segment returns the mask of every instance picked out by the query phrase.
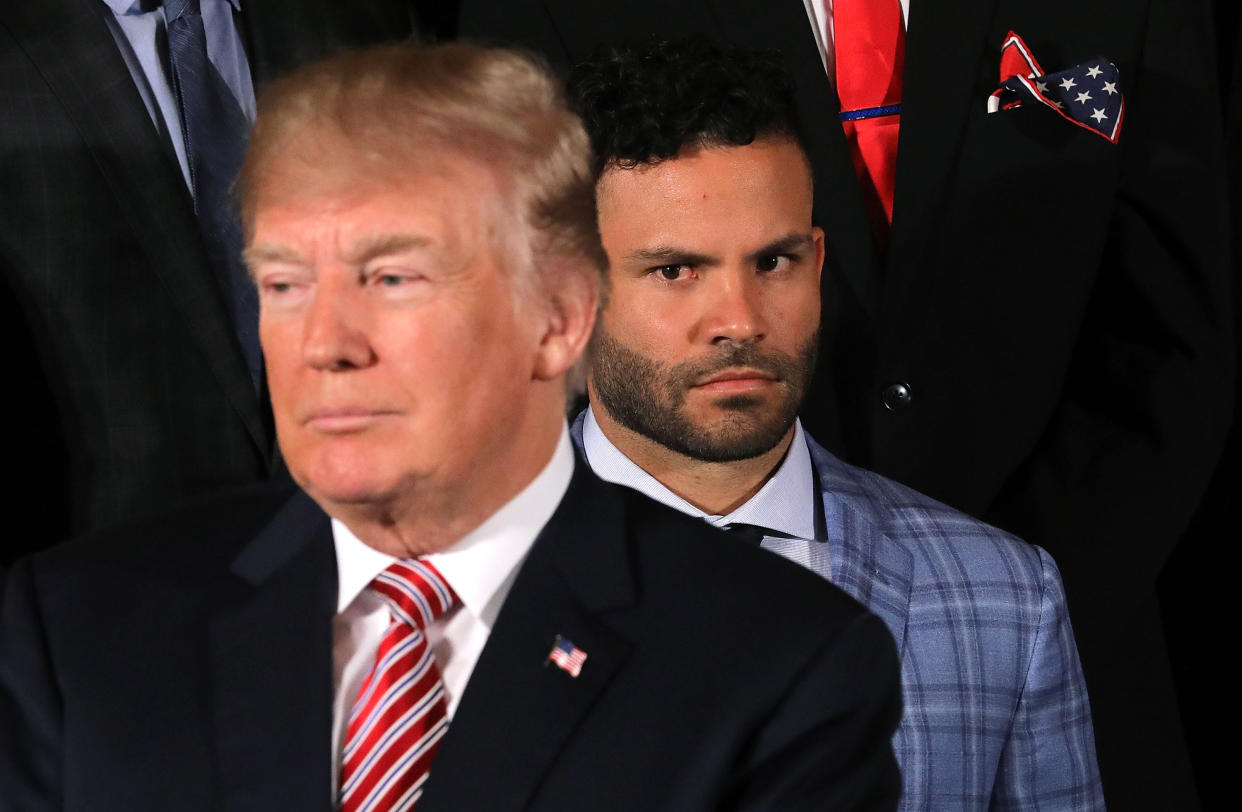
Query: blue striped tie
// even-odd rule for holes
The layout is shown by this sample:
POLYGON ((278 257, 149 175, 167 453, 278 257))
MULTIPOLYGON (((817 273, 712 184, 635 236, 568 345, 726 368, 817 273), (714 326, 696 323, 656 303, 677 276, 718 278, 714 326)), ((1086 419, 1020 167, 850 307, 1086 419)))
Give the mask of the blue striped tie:
POLYGON ((262 359, 258 336, 258 306, 256 293, 241 260, 242 241, 239 215, 230 189, 244 159, 249 123, 226 83, 209 61, 199 0, 164 0, 173 89, 177 98, 198 222, 212 268, 222 292, 256 392, 262 387, 262 359))

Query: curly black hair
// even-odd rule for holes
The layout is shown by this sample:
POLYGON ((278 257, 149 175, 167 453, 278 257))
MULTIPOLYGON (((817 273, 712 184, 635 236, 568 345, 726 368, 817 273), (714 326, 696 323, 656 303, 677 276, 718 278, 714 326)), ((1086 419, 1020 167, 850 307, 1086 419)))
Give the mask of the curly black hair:
POLYGON ((747 145, 760 136, 778 135, 791 138, 805 148, 797 118, 794 83, 778 53, 724 45, 700 36, 671 41, 658 39, 598 49, 591 59, 575 66, 569 75, 567 89, 571 107, 582 118, 593 148, 596 174, 611 166, 626 168, 674 157, 687 145, 747 145))

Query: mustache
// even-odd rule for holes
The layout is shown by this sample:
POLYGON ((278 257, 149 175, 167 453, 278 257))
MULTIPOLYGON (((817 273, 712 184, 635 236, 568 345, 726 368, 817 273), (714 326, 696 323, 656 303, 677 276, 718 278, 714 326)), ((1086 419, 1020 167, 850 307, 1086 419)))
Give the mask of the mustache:
POLYGON ((719 350, 706 358, 699 358, 677 364, 670 369, 669 382, 676 388, 693 386, 697 381, 734 367, 746 367, 765 373, 778 380, 790 381, 798 379, 804 374, 800 360, 784 353, 765 350, 753 343, 730 343, 721 346, 719 350))

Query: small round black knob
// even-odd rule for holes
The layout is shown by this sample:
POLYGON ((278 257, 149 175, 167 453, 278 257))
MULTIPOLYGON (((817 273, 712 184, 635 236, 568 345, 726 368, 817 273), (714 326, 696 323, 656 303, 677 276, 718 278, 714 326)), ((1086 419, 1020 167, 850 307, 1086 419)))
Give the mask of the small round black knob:
POLYGON ((896 382, 885 387, 881 394, 882 401, 886 409, 893 411, 904 409, 912 403, 912 390, 908 384, 903 382, 896 382))

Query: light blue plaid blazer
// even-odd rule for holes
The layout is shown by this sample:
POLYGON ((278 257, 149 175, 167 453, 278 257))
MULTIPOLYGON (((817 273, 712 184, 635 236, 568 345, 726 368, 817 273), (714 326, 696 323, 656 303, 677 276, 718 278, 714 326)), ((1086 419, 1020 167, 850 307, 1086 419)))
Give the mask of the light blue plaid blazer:
MULTIPOLYGON (((807 437, 820 485, 828 530, 827 555, 811 555, 812 567, 861 602, 887 623, 901 655, 904 712, 892 744, 903 774, 902 810, 1103 810, 1104 806, 1087 695, 1058 570, 1047 552, 879 475, 842 462, 807 437)), ((573 427, 573 438, 581 449, 581 419, 573 427)), ((763 544, 781 553, 779 539, 763 544)))
POLYGON ((875 473, 845 464, 807 437, 824 502, 831 580, 884 619, 899 646, 905 711, 893 744, 903 775, 902 810, 1091 810, 1104 808, 1088 700, 1059 571, 1047 552, 875 473))

